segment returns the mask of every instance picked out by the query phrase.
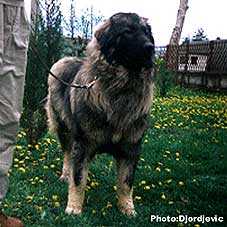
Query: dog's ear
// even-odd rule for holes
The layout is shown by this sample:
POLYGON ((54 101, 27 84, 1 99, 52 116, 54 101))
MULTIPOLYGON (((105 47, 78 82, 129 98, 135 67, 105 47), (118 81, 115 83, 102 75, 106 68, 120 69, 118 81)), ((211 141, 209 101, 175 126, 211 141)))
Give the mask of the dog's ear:
POLYGON ((110 20, 108 20, 104 21, 104 22, 96 31, 94 35, 97 40, 99 41, 104 33, 110 26, 110 20))

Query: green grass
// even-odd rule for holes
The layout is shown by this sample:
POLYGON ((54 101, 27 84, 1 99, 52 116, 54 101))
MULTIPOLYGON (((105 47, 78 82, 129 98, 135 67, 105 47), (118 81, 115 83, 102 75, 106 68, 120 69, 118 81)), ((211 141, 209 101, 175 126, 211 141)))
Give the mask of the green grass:
MULTIPOLYGON (((176 88, 170 92, 168 98, 156 98, 152 108, 150 121, 151 127, 144 138, 142 154, 136 174, 134 192, 135 207, 138 214, 135 218, 127 218, 119 212, 116 206, 115 177, 116 177, 114 160, 108 155, 97 156, 91 166, 86 196, 86 201, 83 214, 77 217, 69 216, 64 213, 67 200, 67 184, 63 183, 58 180, 61 173, 63 155, 58 144, 54 138, 48 135, 44 138, 34 148, 25 143, 25 134, 22 130, 18 135, 18 143, 15 154, 13 166, 10 175, 10 189, 3 206, 6 213, 21 217, 27 226, 164 226, 172 225, 150 224, 150 214, 156 214, 163 216, 176 216, 181 213, 193 216, 203 215, 212 216, 216 214, 225 218, 225 222, 222 226, 227 226, 227 164, 226 160, 227 144, 227 96, 218 94, 212 94, 176 88)), ((199 222, 186 226, 198 226, 199 222)), ((185 226, 176 223, 172 226, 185 226)), ((214 224, 210 226, 221 226, 214 224)))

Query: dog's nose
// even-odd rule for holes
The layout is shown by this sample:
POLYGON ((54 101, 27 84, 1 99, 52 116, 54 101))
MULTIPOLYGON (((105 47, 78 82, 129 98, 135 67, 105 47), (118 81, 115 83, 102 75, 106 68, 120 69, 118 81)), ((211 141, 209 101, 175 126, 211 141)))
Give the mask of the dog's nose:
POLYGON ((151 43, 145 43, 144 46, 144 48, 148 54, 152 54, 154 49, 154 45, 151 43))

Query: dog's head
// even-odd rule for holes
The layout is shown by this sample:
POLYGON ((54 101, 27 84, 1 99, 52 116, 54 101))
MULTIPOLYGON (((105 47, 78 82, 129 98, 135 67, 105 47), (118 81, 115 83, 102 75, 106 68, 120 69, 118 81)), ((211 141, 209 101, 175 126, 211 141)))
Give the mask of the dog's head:
POLYGON ((151 68, 153 64, 154 54, 154 40, 151 32, 151 28, 147 22, 145 18, 140 17, 134 13, 119 13, 114 15, 101 26, 95 33, 95 37, 97 40, 100 47, 102 53, 105 57, 109 64, 117 64, 122 65, 129 70, 138 71, 144 68, 151 68))

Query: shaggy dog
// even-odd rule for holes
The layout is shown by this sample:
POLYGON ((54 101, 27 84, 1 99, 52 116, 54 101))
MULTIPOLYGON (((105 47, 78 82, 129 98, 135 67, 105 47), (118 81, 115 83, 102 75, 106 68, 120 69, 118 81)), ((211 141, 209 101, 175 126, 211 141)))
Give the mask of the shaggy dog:
POLYGON ((117 186, 118 204, 120 209, 124 214, 131 215, 135 214, 132 195, 132 188, 135 171, 140 152, 141 142, 144 133, 148 126, 147 119, 152 100, 153 92, 153 75, 154 41, 152 35, 150 26, 147 24, 147 20, 133 13, 119 13, 114 15, 100 26, 95 33, 93 38, 87 47, 87 54, 86 59, 81 60, 72 57, 64 58, 53 65, 51 71, 61 79, 71 84, 79 84, 83 85, 95 80, 94 85, 89 89, 83 89, 66 86, 57 80, 50 76, 48 81, 49 87, 48 99, 46 108, 47 110, 50 128, 56 132, 60 141, 64 154, 64 164, 61 178, 66 178, 69 184, 68 193, 68 201, 66 213, 71 214, 80 214, 82 209, 88 172, 88 164, 97 153, 106 152, 111 154, 116 159, 117 173, 117 186))

